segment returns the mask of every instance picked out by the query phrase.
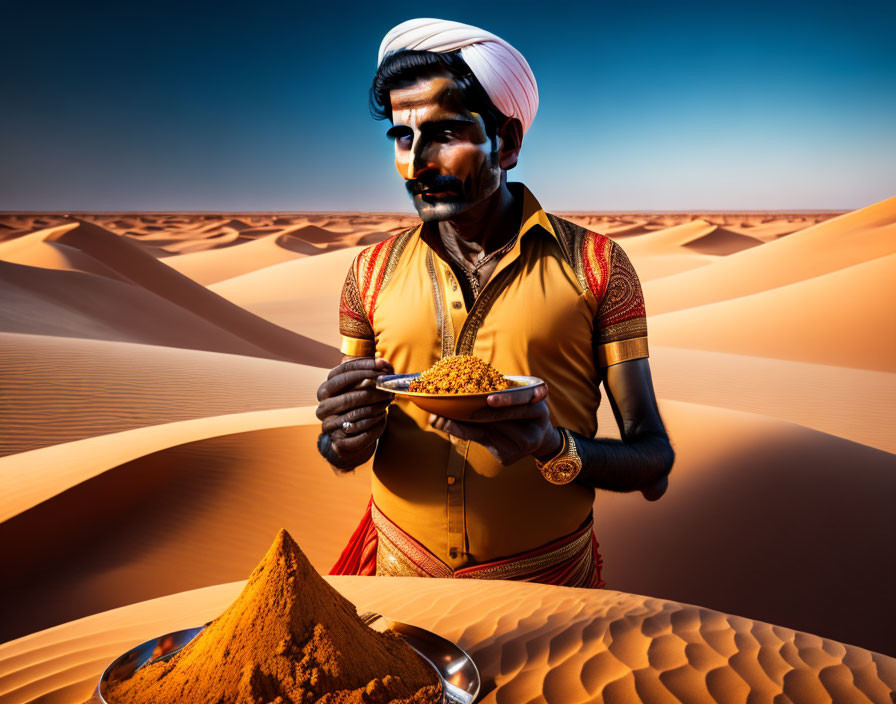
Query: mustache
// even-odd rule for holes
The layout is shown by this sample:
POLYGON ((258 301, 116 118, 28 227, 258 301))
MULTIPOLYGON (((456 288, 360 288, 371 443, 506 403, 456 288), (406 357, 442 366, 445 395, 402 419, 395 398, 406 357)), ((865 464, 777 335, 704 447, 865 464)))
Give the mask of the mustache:
POLYGON ((429 191, 430 192, 455 191, 459 194, 463 194, 464 185, 461 180, 449 175, 434 175, 420 179, 414 179, 406 182, 405 185, 409 193, 413 196, 429 191))

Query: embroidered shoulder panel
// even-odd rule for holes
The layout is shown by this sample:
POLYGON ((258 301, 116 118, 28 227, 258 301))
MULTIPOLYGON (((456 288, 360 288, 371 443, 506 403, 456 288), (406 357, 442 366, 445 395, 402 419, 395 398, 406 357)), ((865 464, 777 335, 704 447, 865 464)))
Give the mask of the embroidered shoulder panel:
POLYGON ((598 342, 604 344, 647 335, 646 314, 643 296, 638 276, 628 257, 621 246, 612 241, 610 257, 610 277, 604 293, 600 301, 597 318, 600 327, 598 342))
POLYGON ((339 325, 341 336, 350 338, 368 340, 372 340, 374 335, 360 296, 354 264, 348 272, 342 291, 339 310, 339 325))
POLYGON ((412 227, 362 250, 355 259, 344 284, 340 304, 340 331, 343 336, 359 339, 374 340, 373 317, 379 295, 391 278, 400 257, 415 228, 412 227))
POLYGON ((597 357, 601 366, 648 356, 646 317, 643 295, 637 274, 622 246, 603 234, 596 233, 567 220, 548 214, 549 219, 559 240, 566 260, 575 272, 583 291, 591 290, 597 302, 597 313, 594 320, 594 344, 597 357))
POLYGON ((591 231, 570 221, 548 214, 549 219, 557 236, 567 262, 573 269, 583 291, 590 289, 599 303, 603 297, 609 280, 611 250, 614 243, 608 237, 591 231))

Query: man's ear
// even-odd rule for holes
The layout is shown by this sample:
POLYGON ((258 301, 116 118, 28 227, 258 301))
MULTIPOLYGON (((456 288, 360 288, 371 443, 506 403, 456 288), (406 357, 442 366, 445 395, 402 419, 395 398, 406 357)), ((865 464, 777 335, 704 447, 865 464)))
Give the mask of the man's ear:
POLYGON ((518 155, 521 148, 523 133, 521 121, 515 118, 508 118, 504 125, 498 128, 497 135, 500 139, 499 158, 499 162, 502 169, 509 170, 517 165, 518 155))

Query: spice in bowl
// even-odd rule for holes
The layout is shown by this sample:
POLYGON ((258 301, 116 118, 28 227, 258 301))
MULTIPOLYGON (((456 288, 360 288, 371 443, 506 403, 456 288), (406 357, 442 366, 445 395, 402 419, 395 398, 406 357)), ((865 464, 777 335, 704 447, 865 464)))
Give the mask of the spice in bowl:
POLYGON ((508 389, 510 384, 496 369, 483 360, 473 355, 455 355, 441 359, 411 382, 408 388, 410 392, 433 394, 465 394, 486 393, 508 389))

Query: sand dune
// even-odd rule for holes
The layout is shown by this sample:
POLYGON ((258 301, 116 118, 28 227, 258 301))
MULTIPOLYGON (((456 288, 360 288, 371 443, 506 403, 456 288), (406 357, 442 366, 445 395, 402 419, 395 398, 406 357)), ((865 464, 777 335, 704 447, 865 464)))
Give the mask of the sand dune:
POLYGON ((243 220, 235 218, 232 218, 220 225, 211 225, 210 228, 215 227, 221 227, 233 229, 240 232, 246 230, 251 229, 252 226, 243 220))
POLYGON ((340 344, 338 321, 339 298, 345 278, 354 258, 363 247, 347 248, 305 259, 283 263, 210 285, 210 290, 253 313, 282 327, 294 331, 301 330, 303 334, 324 344, 336 347, 340 344), (304 301, 304 305, 295 305, 296 300, 304 301))
POLYGON ((18 249, 14 252, 0 252, 0 257, 3 261, 50 269, 77 271, 94 274, 120 280, 125 280, 113 270, 88 256, 76 249, 62 244, 42 240, 33 242, 33 247, 18 249))
POLYGON ((631 228, 632 234, 668 228, 694 221, 698 219, 737 231, 775 229, 779 232, 790 232, 807 227, 843 214, 844 211, 824 211, 674 211, 670 212, 652 211, 615 211, 585 212, 557 211, 558 215, 589 228, 605 233, 617 229, 631 228))
POLYGON ((339 361, 338 351, 281 328, 231 304, 197 283, 168 267, 113 233, 93 223, 82 221, 80 227, 63 235, 58 239, 93 256, 143 288, 154 293, 203 318, 213 324, 267 351, 266 355, 306 364, 331 367, 339 361))
POLYGON ((307 244, 309 251, 304 253, 292 248, 281 246, 279 234, 271 234, 237 246, 224 249, 214 249, 184 254, 165 262, 171 267, 201 284, 206 285, 252 272, 276 264, 317 253, 317 248, 307 244))
POLYGON ((391 232, 371 231, 346 240, 352 246, 364 245, 365 246, 377 243, 395 234, 395 232, 391 232))
POLYGON ((178 253, 170 251, 165 248, 170 242, 163 240, 150 244, 142 237, 138 237, 131 235, 125 234, 120 236, 122 241, 137 246, 143 253, 151 255, 155 259, 163 260, 178 253))
MULTIPOLYGON (((752 294, 815 277, 896 252, 896 196, 874 205, 830 219, 796 233, 738 253, 715 262, 712 266, 651 281, 643 287, 650 314, 654 315, 752 294)), ((626 240, 624 246, 627 252, 632 241, 626 240)))
POLYGON ((146 454, 185 443, 242 431, 274 428, 289 424, 317 422, 313 411, 316 406, 240 413, 154 425, 57 444, 5 457, 0 460, 0 474, 3 478, 5 490, 0 506, 0 521, 11 519, 81 483, 113 468, 119 464, 140 458, 146 454))
POLYGON ((0 241, 5 241, 23 236, 35 231, 63 225, 68 223, 67 216, 57 213, 1 213, 0 218, 2 237, 0 241))
POLYGON ((252 357, 148 345, 0 332, 0 385, 8 401, 0 406, 0 456, 114 432, 201 417, 268 409, 316 404, 316 390, 327 374, 324 369, 252 357))
POLYGON ((277 218, 273 223, 291 226, 302 224, 310 225, 340 234, 353 234, 366 230, 381 230, 395 233, 419 221, 415 216, 403 213, 332 212, 328 213, 302 213, 291 216, 277 218))
POLYGON ((679 248, 689 243, 709 235, 715 231, 718 226, 701 219, 625 238, 623 246, 626 252, 634 256, 638 254, 662 254, 677 253, 681 251, 679 248))
MULTIPOLYGON (((648 321, 651 342, 661 345, 712 350, 894 372, 896 368, 896 273, 896 254, 875 259, 807 280, 735 299, 654 316, 648 321)), ((647 301, 648 310, 652 308, 653 298, 647 301)))
POLYGON ((601 222, 599 230, 604 234, 615 238, 639 234, 649 231, 651 229, 646 220, 637 220, 633 222, 624 222, 620 224, 614 224, 601 222))
MULTIPOLYGON (((896 374, 860 369, 701 350, 682 349, 651 345, 650 363, 655 391, 660 398, 688 402, 756 413, 793 423, 892 453, 896 453, 896 426, 891 421, 896 390, 896 374)), ((616 430, 610 411, 600 433, 616 430)))
MULTIPOLYGON (((610 591, 560 590, 538 584, 439 580, 420 581, 397 578, 330 577, 331 584, 363 611, 371 610, 428 629, 458 643, 473 659, 482 674, 482 703, 541 701, 557 704, 584 704, 588 702, 721 702, 756 701, 830 702, 885 701, 896 684, 896 661, 882 655, 796 631, 680 603, 610 591)), ((243 581, 148 601, 83 619, 0 646, 0 692, 10 704, 41 701, 56 704, 73 704, 88 697, 104 666, 127 647, 169 631, 194 626, 218 615, 239 594, 243 581)))
POLYGON ((314 225, 306 225, 290 231, 290 234, 309 243, 320 245, 324 247, 331 245, 337 237, 333 231, 314 225))
MULTIPOLYGON (((896 204, 895 198, 849 213, 579 213, 570 218, 618 238, 634 263, 646 293, 653 379, 677 458, 667 495, 654 504, 635 494, 598 493, 594 512, 608 586, 617 591, 585 592, 526 584, 344 578, 333 580, 363 607, 378 609, 443 633, 471 651, 484 672, 484 702, 743 701, 803 701, 884 701, 896 686, 895 661, 842 643, 896 655, 888 612, 896 567, 888 558, 896 533, 891 506, 896 490, 896 434, 889 419, 896 394, 894 295, 896 204)), ((0 456, 0 554, 4 555, 5 608, 0 621, 0 644, 0 701, 81 703, 107 662, 137 641, 214 616, 230 601, 243 580, 280 528, 287 527, 320 571, 328 570, 356 525, 369 495, 368 467, 340 477, 317 455, 316 387, 338 358, 338 298, 346 272, 359 249, 415 223, 407 215, 359 213, 109 213, 84 216, 31 213, 0 216, 0 456)), ((599 409, 600 437, 620 436, 606 399, 599 409)))
POLYGON ((717 226, 712 232, 692 240, 682 245, 689 249, 706 254, 726 256, 743 250, 763 244, 762 240, 717 226))
MULTIPOLYGON (((184 242, 192 242, 201 243, 215 235, 204 232, 202 227, 199 231, 193 229, 174 231, 166 229, 150 228, 144 226, 141 230, 127 230, 123 233, 118 233, 139 244, 152 243, 158 247, 164 247, 170 244, 176 244, 184 242)), ((208 226, 209 229, 220 230, 219 226, 217 224, 208 226)), ((106 229, 112 229, 105 225, 106 229)))
MULTIPOLYGON (((355 246, 317 255, 313 258, 303 258, 274 265, 215 283, 208 288, 229 300, 242 304, 285 299, 289 294, 299 300, 304 300, 306 295, 320 292, 325 289, 329 295, 334 289, 340 292, 350 265, 363 246, 355 246)), ((338 321, 338 316, 333 319, 338 321)))
POLYGON ((0 641, 95 612, 149 598, 246 576, 270 543, 270 533, 284 526, 293 534, 305 536, 303 549, 317 569, 325 572, 332 566, 364 511, 369 495, 369 476, 361 468, 351 475, 337 476, 315 450, 319 427, 311 409, 284 409, 185 421, 83 440, 0 459, 0 476, 10 485, 4 516, 17 512, 0 525, 0 546, 9 578, 3 589, 21 607, 0 622, 0 641), (35 466, 47 467, 35 477, 35 466))
MULTIPOLYGON (((309 228, 309 254, 342 246, 354 246, 364 239, 374 241, 394 233, 416 222, 416 218, 406 214, 370 213, 296 213, 292 214, 248 213, 225 215, 209 213, 128 213, 16 214, 0 214, 0 242, 20 238, 38 230, 70 224, 73 218, 89 217, 90 221, 136 244, 155 257, 168 259, 184 250, 198 252, 230 247, 272 234, 287 234, 309 228)), ((301 234, 290 239, 296 244, 301 234)))
POLYGON ((739 223, 735 225, 729 225, 728 228, 732 231, 751 236, 764 242, 766 242, 791 234, 807 227, 807 223, 803 220, 776 219, 771 222, 754 224, 755 223, 739 223))
POLYGON ((123 281, 77 271, 61 271, 21 265, 0 261, 0 297, 5 302, 0 311, 0 332, 34 334, 142 343, 271 358, 271 353, 152 292, 123 281))
POLYGON ((51 240, 54 236, 69 231, 78 225, 70 224, 34 231, 0 244, 0 260, 7 262, 52 269, 81 271, 117 279, 122 279, 115 271, 77 249, 51 240))
POLYGON ((247 240, 262 238, 275 233, 279 232, 281 228, 273 226, 262 226, 258 227, 251 227, 248 229, 244 229, 240 231, 240 237, 247 240))
POLYGON ((620 242, 635 266, 641 282, 664 277, 693 269, 715 261, 720 256, 725 256, 762 244, 761 240, 728 230, 701 219, 661 229, 647 230, 641 225, 627 226, 637 229, 640 233, 628 229, 596 228, 613 239, 622 234, 626 235, 620 242))
POLYGON ((193 252, 204 251, 213 248, 228 247, 239 243, 240 239, 240 234, 236 231, 231 231, 208 237, 202 240, 186 239, 182 241, 168 243, 161 248, 167 252, 175 254, 182 254, 193 252))
POLYGON ((317 242, 324 236, 316 234, 314 240, 307 240, 300 233, 309 226, 297 226, 289 228, 277 228, 275 232, 267 233, 263 236, 231 247, 206 249, 188 253, 166 260, 166 264, 204 285, 208 285, 263 269, 270 266, 308 256, 313 256, 347 247, 372 244, 388 237, 389 233, 375 231, 345 235, 330 234, 332 240, 324 245, 317 242))
MULTIPOLYGON (((8 590, 24 608, 8 620, 6 638, 108 608, 185 589, 231 580, 250 569, 279 527, 288 527, 319 571, 329 569, 359 519, 370 488, 364 472, 337 478, 315 451, 318 424, 268 429, 235 429, 222 422, 263 419, 265 413, 282 423, 286 411, 264 411, 242 416, 224 416, 218 431, 214 417, 104 436, 34 451, 34 457, 82 455, 81 465, 54 467, 47 481, 19 479, 21 488, 10 494, 21 513, 0 525, 0 545, 13 574, 22 576, 8 590), (206 439, 169 433, 192 428, 201 428, 206 439), (50 580, 40 570, 51 564, 55 578, 50 580), (169 488, 176 476, 178 492, 169 488)), ((893 455, 784 422, 752 414, 661 399, 661 411, 678 456, 669 494, 655 505, 633 495, 599 493, 595 508, 608 586, 716 608, 893 653, 888 626, 880 621, 878 605, 885 599, 896 570, 866 559, 867 554, 886 554, 892 536, 887 526, 896 478, 893 455), (849 580, 830 579, 832 552, 849 580)), ((23 476, 28 453, 0 459, 0 469, 9 477, 23 476)), ((612 421, 601 418, 603 437, 612 421)))
MULTIPOLYGON (((667 494, 658 502, 648 503, 638 494, 599 492, 595 505, 596 530, 604 560, 603 576, 609 588, 693 603, 810 632, 896 655, 892 624, 881 616, 879 605, 889 603, 896 578, 896 563, 888 559, 894 531, 892 498, 896 493, 896 455, 756 414, 661 399, 660 410, 677 455, 667 494)), ((611 413, 603 409, 600 421, 606 429, 612 424, 611 413)))
POLYGON ((712 263, 718 258, 709 254, 691 253, 676 253, 653 255, 648 254, 630 253, 625 249, 638 274, 639 280, 643 283, 654 279, 668 276, 672 274, 691 270, 712 263))

